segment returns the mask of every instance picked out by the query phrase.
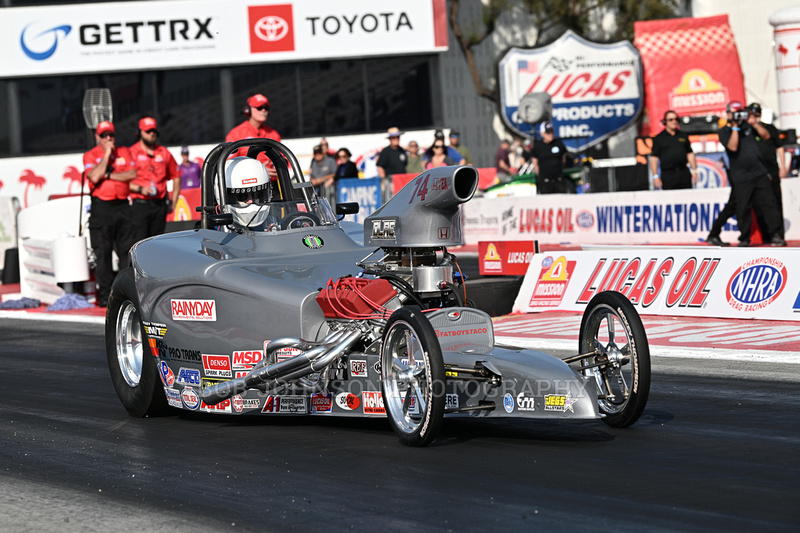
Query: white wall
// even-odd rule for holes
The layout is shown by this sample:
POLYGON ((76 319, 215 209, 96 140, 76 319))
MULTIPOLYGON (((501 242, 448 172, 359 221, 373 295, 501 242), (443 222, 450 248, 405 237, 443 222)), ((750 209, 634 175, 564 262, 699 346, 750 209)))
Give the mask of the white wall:
POLYGON ((777 11, 784 8, 798 5, 798 0, 692 0, 692 13, 694 17, 703 17, 727 14, 735 37, 744 76, 747 103, 758 100, 763 107, 778 111, 778 98, 776 80, 775 60, 772 42, 773 38, 773 28, 769 23, 769 17, 777 11))

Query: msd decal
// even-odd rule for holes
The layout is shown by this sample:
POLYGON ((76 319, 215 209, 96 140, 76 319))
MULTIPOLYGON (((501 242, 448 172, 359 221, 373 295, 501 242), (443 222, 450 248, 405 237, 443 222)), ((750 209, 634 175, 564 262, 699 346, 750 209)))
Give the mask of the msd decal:
POLYGON ((248 14, 250 33, 250 53, 276 52, 286 52, 295 50, 294 26, 292 4, 280 4, 276 5, 248 6, 248 14))
POLYGON ((258 363, 262 361, 263 357, 263 352, 259 350, 249 350, 245 351, 234 351, 232 355, 232 365, 234 370, 248 370, 253 368, 258 363))
POLYGON ((561 256, 554 260, 549 256, 543 259, 540 273, 529 304, 530 306, 543 307, 556 307, 560 305, 576 265, 576 261, 567 261, 565 257, 561 256))
POLYGON ((667 279, 673 272, 674 258, 665 258, 660 264, 655 258, 644 262, 639 257, 631 258, 600 259, 575 303, 586 304, 596 293, 608 290, 620 292, 628 298, 632 304, 649 308, 666 289, 665 302, 668 307, 683 307, 698 308, 704 306, 709 293, 708 285, 720 262, 720 258, 704 258, 700 260, 691 256, 676 270, 671 282, 667 285, 667 279))
POLYGON ((202 356, 204 373, 206 377, 228 378, 232 378, 232 372, 230 358, 225 355, 211 355, 203 354, 202 356))
POLYGON ((635 122, 643 106, 642 73, 639 52, 627 41, 604 45, 592 43, 569 30, 552 44, 534 49, 511 48, 500 61, 498 76, 501 100, 501 116, 508 127, 523 136, 533 136, 535 124, 525 122, 519 112, 522 98, 529 93, 548 93, 552 100, 552 121, 558 137, 573 137, 575 142, 568 142, 570 151, 582 151, 635 122))
POLYGON ((177 321, 181 320, 188 321, 216 321, 216 308, 214 300, 186 300, 180 299, 178 300, 171 300, 171 307, 172 319, 177 321))
POLYGON ((771 257, 762 257, 753 260, 747 261, 734 272, 729 281, 726 288, 726 298, 729 305, 738 311, 750 312, 760 310, 772 303, 781 293, 786 286, 787 278, 787 267, 780 261, 771 257))

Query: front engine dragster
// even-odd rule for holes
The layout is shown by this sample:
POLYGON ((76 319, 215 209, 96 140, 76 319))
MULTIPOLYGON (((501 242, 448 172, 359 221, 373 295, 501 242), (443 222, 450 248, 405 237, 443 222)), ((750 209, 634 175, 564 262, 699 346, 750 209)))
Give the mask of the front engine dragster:
MULTIPOLYGON (((620 292, 601 292, 590 301, 582 318, 577 354, 563 359, 539 351, 495 344, 490 315, 472 306, 457 260, 447 248, 461 244, 460 205, 471 199, 478 185, 477 171, 470 166, 434 168, 419 175, 364 221, 363 245, 346 235, 326 200, 316 195, 294 156, 284 145, 265 138, 221 144, 211 151, 203 168, 201 225, 195 230, 158 236, 137 243, 131 251, 132 267, 117 275, 106 314, 106 347, 113 384, 125 408, 134 416, 147 416, 173 408, 228 414, 347 416, 385 416, 404 445, 428 445, 438 435, 444 417, 516 417, 540 419, 599 419, 616 428, 634 424, 645 409, 651 381, 647 338, 636 310, 620 292), (244 158, 231 158, 241 147, 247 147, 249 161, 263 153, 273 163, 278 179, 271 180, 244 158)), ((356 205, 337 205, 338 213, 354 213, 356 205)))

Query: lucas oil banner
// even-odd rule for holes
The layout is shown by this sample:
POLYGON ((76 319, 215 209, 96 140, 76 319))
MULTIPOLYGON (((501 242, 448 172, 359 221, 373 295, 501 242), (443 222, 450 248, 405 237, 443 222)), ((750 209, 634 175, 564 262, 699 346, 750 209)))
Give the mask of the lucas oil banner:
POLYGON ((726 15, 704 18, 687 18, 638 22, 634 23, 635 38, 634 43, 640 52, 645 71, 644 82, 647 119, 643 125, 642 135, 657 135, 663 128, 659 122, 667 110, 673 110, 682 116, 700 116, 711 115, 724 116, 727 102, 737 100, 746 105, 743 79, 736 43, 726 15))
POLYGON ((670 316, 691 316, 747 319, 800 320, 800 278, 794 250, 721 248, 716 247, 605 247, 588 250, 543 253, 534 255, 513 308, 513 312, 534 312, 550 310, 569 311, 583 311, 593 296, 602 291, 611 290, 620 292, 628 298, 640 314, 670 316))
POLYGON ((643 107, 642 76, 639 53, 629 42, 620 42, 606 45, 593 43, 568 30, 559 39, 547 46, 531 49, 511 48, 499 62, 499 72, 502 119, 510 129, 523 136, 532 136, 537 125, 523 122, 518 113, 521 99, 528 93, 549 93, 553 106, 552 120, 556 136, 564 139, 568 150, 579 151, 596 144, 635 121, 643 107))

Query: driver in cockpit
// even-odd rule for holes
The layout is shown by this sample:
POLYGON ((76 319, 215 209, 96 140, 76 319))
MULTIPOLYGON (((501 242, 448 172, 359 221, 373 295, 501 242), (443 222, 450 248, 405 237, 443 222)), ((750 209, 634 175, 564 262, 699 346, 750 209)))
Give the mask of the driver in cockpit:
POLYGON ((235 157, 226 162, 225 175, 227 194, 229 203, 223 207, 223 212, 230 212, 233 216, 233 221, 236 226, 255 231, 264 231, 272 229, 278 221, 275 215, 271 211, 269 203, 272 199, 271 192, 270 176, 262 163, 255 159, 244 157, 235 157))

